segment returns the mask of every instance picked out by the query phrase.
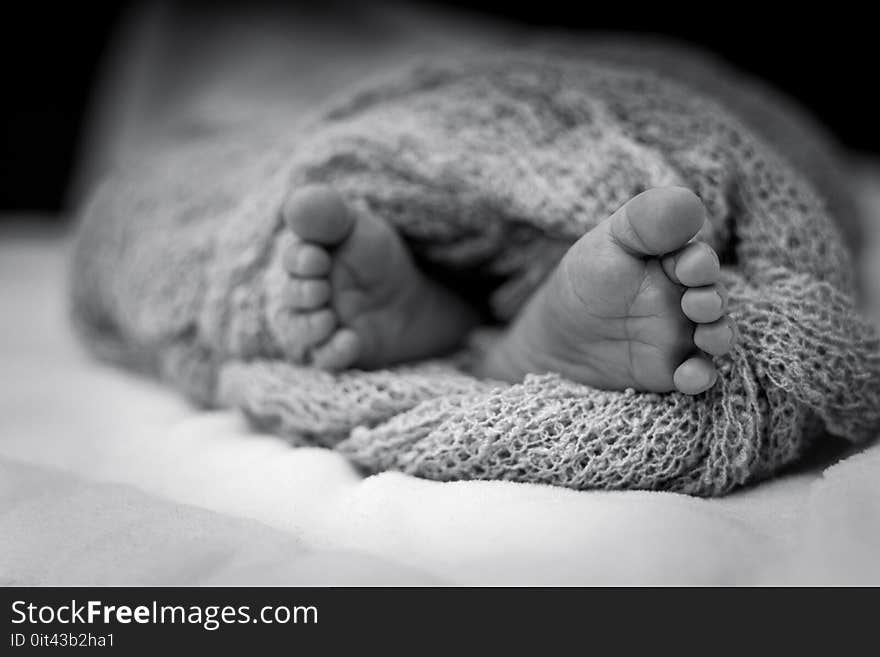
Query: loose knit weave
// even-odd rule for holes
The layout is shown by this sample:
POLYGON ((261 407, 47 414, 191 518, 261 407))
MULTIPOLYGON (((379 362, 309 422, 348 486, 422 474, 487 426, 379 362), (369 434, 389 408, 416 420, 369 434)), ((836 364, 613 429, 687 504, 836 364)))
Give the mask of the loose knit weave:
POLYGON ((323 110, 305 127, 287 134, 244 133, 162 145, 103 183, 83 214, 72 276, 73 306, 77 325, 99 355, 155 372, 204 405, 238 405, 259 427, 282 434, 297 444, 319 444, 339 450, 368 472, 394 469, 437 480, 502 479, 588 489, 638 488, 715 495, 771 474, 798 458, 812 441, 826 432, 858 443, 880 430, 880 348, 876 334, 855 310, 852 262, 818 188, 720 103, 671 78, 618 62, 546 53, 494 55, 415 67, 352 93, 323 110), (499 320, 508 321, 553 268, 567 247, 639 192, 654 186, 683 185, 696 192, 708 208, 709 222, 700 235, 722 254, 722 276, 741 338, 729 354, 716 360, 720 376, 714 388, 698 396, 601 391, 553 375, 529 376, 519 385, 479 380, 467 374, 467 362, 494 337, 491 330, 475 334, 468 349, 457 357, 369 372, 324 373, 302 365, 305 347, 286 321, 280 293, 285 275, 279 258, 290 237, 278 213, 287 191, 311 182, 334 185, 358 212, 375 214, 395 226, 426 268, 492 286, 487 302, 499 320))

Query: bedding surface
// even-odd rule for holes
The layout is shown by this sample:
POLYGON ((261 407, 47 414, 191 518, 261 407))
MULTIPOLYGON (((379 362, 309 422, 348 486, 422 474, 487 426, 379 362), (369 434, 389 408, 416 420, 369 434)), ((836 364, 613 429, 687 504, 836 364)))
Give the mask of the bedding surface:
MULTIPOLYGON (((666 492, 584 492, 507 482, 431 482, 392 472, 366 478, 338 453, 316 448, 295 448, 277 437, 253 432, 236 412, 200 412, 160 385, 95 362, 82 351, 69 328, 66 305, 68 238, 63 234, 28 231, 0 221, 0 430, 0 584, 659 584, 880 583, 880 447, 876 443, 856 454, 833 442, 799 468, 776 479, 720 499, 705 500, 666 492)), ((255 118, 268 123, 301 111, 362 76, 365 70, 408 55, 496 39, 515 45, 518 34, 498 36, 496 27, 441 19, 411 21, 397 14, 369 18, 373 36, 364 36, 363 23, 341 31, 295 20, 293 31, 278 28, 282 21, 236 19, 224 28, 199 26, 198 49, 173 63, 167 59, 174 50, 157 38, 162 17, 151 10, 136 18, 118 67, 107 71, 108 99, 94 117, 90 157, 81 174, 84 187, 99 170, 173 124, 185 132, 192 116, 209 117, 217 129, 255 118), (255 102, 268 80, 279 80, 276 103, 255 102)), ((862 279, 876 319, 880 305, 880 194, 874 181, 859 195, 871 217, 862 279)))
POLYGON ((880 583, 880 446, 853 455, 834 448, 815 456, 813 465, 721 499, 706 500, 670 493, 636 492, 583 492, 508 482, 431 482, 392 472, 364 478, 339 454, 318 448, 293 448, 278 437, 254 433, 235 412, 199 412, 159 385, 94 362, 82 352, 65 322, 66 236, 28 233, 12 228, 0 236, 0 302, 5 310, 0 335, 0 530, 0 582, 12 584, 162 584, 238 583, 319 584, 621 584, 880 583))

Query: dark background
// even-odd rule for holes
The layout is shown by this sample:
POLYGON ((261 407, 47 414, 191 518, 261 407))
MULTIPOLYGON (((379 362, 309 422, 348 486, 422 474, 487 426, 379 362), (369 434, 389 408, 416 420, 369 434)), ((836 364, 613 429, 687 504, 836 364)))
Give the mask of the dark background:
MULTIPOLYGON (((627 30, 661 34, 682 38, 717 52, 740 67, 764 77, 807 106, 846 144, 860 151, 880 152, 880 130, 876 127, 878 110, 876 101, 878 28, 868 9, 853 11, 827 2, 824 10, 807 8, 806 2, 784 12, 774 12, 772 2, 750 7, 741 3, 704 3, 686 11, 682 4, 655 3, 651 5, 609 0, 599 3, 540 0, 521 4, 483 0, 437 0, 433 2, 500 16, 526 24, 554 27, 627 30)), ((0 148, 0 212, 56 212, 63 207, 68 180, 75 164, 81 126, 100 57, 127 3, 95 1, 91 2, 4 4, 1 13, 0 63, 4 93, 0 109, 3 133, 0 148)), ((319 4, 323 11, 337 11, 343 21, 359 4, 328 0, 319 4)))

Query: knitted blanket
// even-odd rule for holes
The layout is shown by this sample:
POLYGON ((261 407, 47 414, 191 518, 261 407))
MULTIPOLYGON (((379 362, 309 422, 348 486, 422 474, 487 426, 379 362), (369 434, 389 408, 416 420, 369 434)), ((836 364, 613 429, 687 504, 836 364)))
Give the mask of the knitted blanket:
POLYGON ((785 153, 741 112, 743 104, 618 58, 544 53, 490 55, 413 67, 349 93, 294 130, 243 129, 221 135, 179 134, 106 179, 83 211, 72 274, 72 312, 87 343, 102 357, 157 374, 203 405, 238 405, 258 427, 285 435, 295 444, 317 444, 339 450, 367 472, 395 469, 431 479, 503 479, 587 489, 640 488, 714 496, 771 474, 794 461, 823 434, 864 442, 880 429, 880 342, 855 308, 852 261, 828 208, 844 213, 846 193, 801 155, 823 153, 821 136, 802 130, 818 147, 785 153), (492 330, 479 331, 457 357, 374 371, 321 372, 302 365, 305 349, 278 319, 284 273, 279 259, 289 237, 278 212, 287 190, 310 182, 334 185, 358 211, 376 214, 396 226, 423 266, 454 283, 462 276, 485 283, 485 302, 500 323, 511 319, 572 243, 636 194, 648 187, 677 184, 693 189, 706 204, 710 220, 701 236, 721 254, 723 279, 741 338, 729 354, 716 360, 720 375, 715 387, 698 396, 600 391, 554 375, 528 376, 518 385, 482 380, 468 374, 468 362, 495 337, 492 330))

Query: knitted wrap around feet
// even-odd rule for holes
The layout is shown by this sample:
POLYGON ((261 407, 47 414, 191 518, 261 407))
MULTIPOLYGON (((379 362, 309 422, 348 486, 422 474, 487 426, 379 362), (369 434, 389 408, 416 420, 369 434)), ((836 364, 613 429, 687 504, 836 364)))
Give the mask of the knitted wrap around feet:
POLYGON ((547 54, 501 54, 415 67, 352 93, 321 112, 305 127, 284 135, 237 134, 160 147, 97 189, 83 215, 74 265, 73 304, 78 327, 99 355, 154 371, 205 405, 237 405, 260 427, 288 436, 297 444, 319 444, 339 450, 368 472, 394 469, 435 480, 502 479, 586 489, 654 489, 713 496, 769 475, 797 459, 816 438, 829 433, 856 442, 872 439, 880 428, 880 345, 872 327, 855 311, 853 263, 820 193, 796 167, 748 128, 748 117, 733 116, 712 98, 661 75, 617 63, 547 54), (333 185, 358 212, 372 213, 393 224, 425 267, 493 284, 489 304, 499 320, 511 319, 572 243, 637 193, 653 186, 682 185, 698 194, 708 209, 709 221, 700 235, 722 255, 722 275, 740 337, 731 353, 718 359, 719 383, 699 396, 601 391, 553 375, 529 376, 519 385, 479 380, 467 374, 468 360, 494 338, 491 331, 477 332, 468 351, 453 358, 378 371, 331 374, 304 366, 305 349, 281 311, 283 228, 278 208, 290 188, 315 183, 333 185))

